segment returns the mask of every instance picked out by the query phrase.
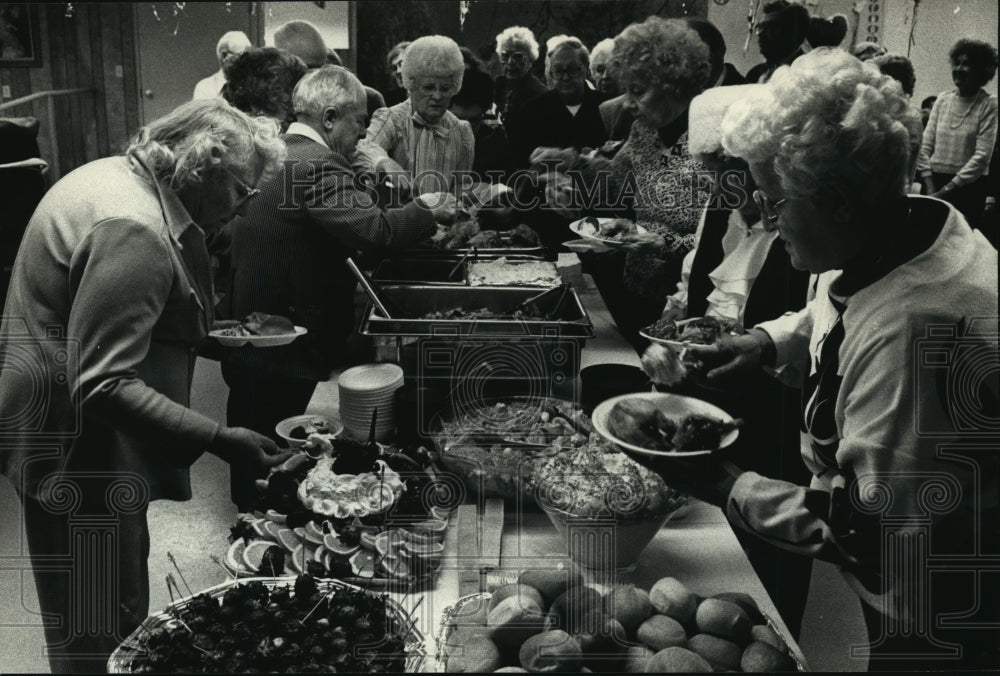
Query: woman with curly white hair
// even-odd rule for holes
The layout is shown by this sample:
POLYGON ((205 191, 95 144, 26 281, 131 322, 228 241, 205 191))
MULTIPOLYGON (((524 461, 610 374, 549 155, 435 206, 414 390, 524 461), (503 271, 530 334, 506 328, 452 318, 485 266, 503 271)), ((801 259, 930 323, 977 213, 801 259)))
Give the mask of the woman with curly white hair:
POLYGON ((246 429, 225 427, 188 407, 197 347, 213 325, 213 298, 205 237, 245 209, 263 172, 275 169, 285 153, 273 120, 253 119, 218 99, 191 101, 141 130, 124 155, 94 161, 65 176, 48 191, 29 222, 15 263, 0 334, 0 467, 19 492, 41 611, 53 620, 44 624, 53 673, 103 670, 111 651, 147 616, 149 599, 147 506, 153 499, 190 500, 189 466, 206 450, 228 462, 263 470, 284 460, 273 440, 246 429), (111 523, 99 542, 74 536, 81 522, 111 523), (52 565, 53 561, 69 562, 72 574, 52 565), (25 406, 39 395, 46 399, 41 406, 25 406))
POLYGON ((518 111, 526 102, 547 92, 546 84, 530 72, 533 65, 538 59, 540 52, 539 46, 531 30, 521 26, 510 26, 496 36, 496 49, 502 73, 495 81, 494 98, 501 118, 504 122, 510 114, 518 111))
POLYGON ((414 195, 447 191, 455 187, 456 172, 471 172, 475 142, 472 127, 449 111, 452 97, 460 90, 465 70, 465 63, 458 45, 447 36, 433 35, 418 38, 407 47, 403 55, 402 78, 409 97, 402 103, 375 111, 359 150, 367 157, 365 164, 387 173, 396 172, 399 181, 414 195))
POLYGON ((745 335, 692 351, 709 365, 709 383, 739 369, 807 365, 801 424, 811 440, 802 457, 813 476, 809 488, 738 470, 710 455, 693 462, 654 462, 669 482, 723 507, 730 521, 777 546, 838 564, 863 603, 872 669, 931 669, 988 668, 997 665, 997 631, 984 624, 940 621, 945 614, 961 617, 977 608, 996 607, 996 586, 973 575, 931 574, 930 567, 968 553, 973 568, 980 564, 981 537, 993 537, 997 526, 997 457, 994 449, 972 448, 995 428, 997 397, 997 253, 947 202, 905 194, 904 185, 913 164, 912 111, 897 82, 843 51, 820 48, 777 70, 760 94, 735 103, 721 123, 726 152, 747 159, 758 189, 753 195, 764 218, 775 224, 796 268, 823 276, 817 295, 802 311, 756 325, 745 335))
POLYGON ((641 352, 648 343, 637 335, 640 329, 659 318, 665 298, 680 280, 682 259, 694 247, 701 210, 711 194, 710 182, 698 179, 704 168, 687 150, 687 112, 690 101, 708 85, 711 68, 709 50, 696 31, 681 20, 653 17, 629 26, 615 38, 610 67, 626 93, 625 107, 635 118, 626 141, 593 156, 580 156, 568 150, 539 149, 532 157, 533 164, 554 158, 561 163, 559 168, 577 171, 583 185, 556 176, 549 181, 550 202, 561 216, 577 217, 584 202, 583 190, 606 190, 602 208, 628 216, 651 233, 647 238, 636 238, 634 228, 623 236, 636 242, 624 260, 617 252, 603 255, 592 271, 620 331, 641 352))

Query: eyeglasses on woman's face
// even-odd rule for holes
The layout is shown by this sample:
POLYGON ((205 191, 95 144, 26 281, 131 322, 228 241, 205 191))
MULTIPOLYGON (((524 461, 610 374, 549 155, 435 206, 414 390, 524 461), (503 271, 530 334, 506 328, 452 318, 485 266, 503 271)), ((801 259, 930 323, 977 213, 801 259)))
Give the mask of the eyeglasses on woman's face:
POLYGON ((523 52, 511 50, 513 51, 504 51, 499 54, 499 59, 501 63, 505 63, 510 62, 515 64, 522 63, 526 60, 526 56, 523 52))
POLYGON ((255 187, 252 187, 247 184, 227 167, 225 169, 234 180, 240 196, 239 198, 241 203, 247 202, 260 194, 261 190, 255 187))
POLYGON ((774 202, 759 190, 753 191, 753 198, 761 214, 770 224, 777 225, 780 215, 779 211, 780 207, 786 203, 787 199, 783 198, 774 202))

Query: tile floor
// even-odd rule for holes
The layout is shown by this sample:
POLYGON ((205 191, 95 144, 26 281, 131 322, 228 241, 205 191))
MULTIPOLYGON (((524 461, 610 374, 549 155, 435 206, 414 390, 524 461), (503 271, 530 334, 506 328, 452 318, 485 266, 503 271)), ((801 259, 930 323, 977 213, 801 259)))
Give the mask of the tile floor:
MULTIPOLYGON (((150 507, 149 520, 152 544, 150 557, 151 609, 160 609, 169 601, 163 577, 172 570, 167 559, 167 551, 174 554, 192 588, 204 588, 225 581, 225 575, 210 560, 211 554, 221 554, 220 543, 234 519, 235 510, 229 500, 228 473, 224 463, 207 454, 194 465, 192 472, 194 499, 187 503, 156 502, 150 507)), ((22 527, 19 504, 9 483, 0 481, 0 566, 0 672, 47 673, 48 667, 34 586, 22 545, 22 527)), ((832 672, 865 671, 867 661, 850 658, 850 646, 864 641, 864 630, 858 601, 830 565, 819 563, 815 567, 800 640, 800 645, 812 669, 832 672)), ((197 409, 219 420, 224 420, 227 391, 216 362, 198 360, 192 404, 197 409)), ((323 383, 309 406, 312 412, 336 407, 336 387, 323 383)))

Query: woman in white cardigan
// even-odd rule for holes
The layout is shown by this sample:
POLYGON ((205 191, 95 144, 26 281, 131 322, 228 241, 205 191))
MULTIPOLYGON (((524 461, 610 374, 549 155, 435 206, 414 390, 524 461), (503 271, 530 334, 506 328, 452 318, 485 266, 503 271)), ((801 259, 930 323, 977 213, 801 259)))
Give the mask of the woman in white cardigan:
POLYGON ((763 216, 775 223, 796 268, 824 275, 830 282, 805 309, 758 325, 745 334, 696 351, 710 366, 709 382, 738 370, 808 360, 801 424, 812 439, 802 456, 813 477, 808 487, 741 471, 714 455, 691 461, 636 455, 675 485, 724 508, 731 522, 782 548, 836 563, 861 599, 869 635, 870 669, 985 669, 997 663, 998 631, 973 619, 975 608, 997 607, 983 543, 996 535, 998 474, 995 442, 997 411, 997 253, 948 203, 925 197, 906 197, 903 186, 910 164, 910 118, 915 115, 892 79, 846 53, 821 47, 776 72, 759 95, 734 104, 723 121, 723 148, 749 162, 763 216), (966 555, 960 567, 948 563, 966 555))

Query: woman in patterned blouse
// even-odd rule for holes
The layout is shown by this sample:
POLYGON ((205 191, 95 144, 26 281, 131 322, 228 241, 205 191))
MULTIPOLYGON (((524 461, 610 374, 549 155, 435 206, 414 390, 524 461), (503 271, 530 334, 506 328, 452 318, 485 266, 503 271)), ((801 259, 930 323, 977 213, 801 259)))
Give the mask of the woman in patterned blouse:
MULTIPOLYGON (((596 280, 621 332, 640 350, 646 345, 638 337, 638 330, 659 318, 666 297, 679 281, 683 257, 693 248, 701 211, 710 196, 711 183, 700 164, 687 151, 687 110, 691 100, 708 85, 710 71, 709 50, 698 34, 682 21, 651 16, 642 23, 632 24, 616 37, 610 66, 626 95, 625 106, 635 117, 628 139, 619 148, 607 147, 591 157, 573 158, 570 164, 591 187, 607 185, 606 205, 624 212, 652 234, 647 237, 630 236, 635 242, 625 258, 613 254, 603 255, 593 271, 596 280), (609 150, 616 151, 611 159, 606 158, 609 150)), ((549 180, 550 204, 568 199, 578 205, 579 191, 567 196, 564 181, 549 180)), ((555 208, 565 216, 579 215, 579 209, 555 208)), ((533 161, 545 160, 546 153, 536 151, 533 161)))
POLYGON ((413 195, 448 191, 456 186, 456 171, 471 174, 475 141, 471 126, 448 111, 452 98, 461 87, 465 66, 458 44, 444 36, 434 35, 418 38, 405 49, 402 70, 403 83, 409 94, 408 99, 394 106, 377 110, 372 117, 366 136, 358 146, 364 158, 361 168, 376 169, 383 173, 399 172, 396 183, 408 187, 413 195))

